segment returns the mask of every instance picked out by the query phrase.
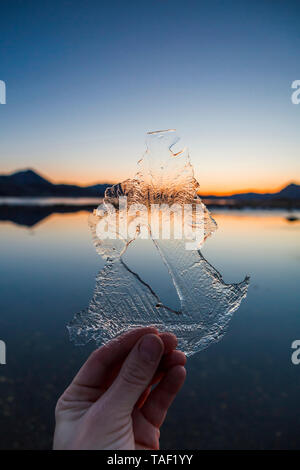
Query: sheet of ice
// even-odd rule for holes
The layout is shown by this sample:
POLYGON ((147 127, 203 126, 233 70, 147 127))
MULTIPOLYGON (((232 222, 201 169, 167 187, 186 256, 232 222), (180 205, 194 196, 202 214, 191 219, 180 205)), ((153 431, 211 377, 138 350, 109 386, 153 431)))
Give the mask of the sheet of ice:
MULTIPOLYGON (((174 153, 171 148, 179 141, 174 130, 170 130, 147 134, 147 152, 138 165, 138 171, 135 177, 108 189, 105 195, 105 203, 109 209, 106 218, 108 230, 115 230, 115 238, 98 239, 97 227, 104 217, 104 213, 96 209, 91 216, 89 222, 97 252, 106 259, 106 264, 96 277, 96 284, 93 297, 87 309, 77 314, 68 326, 71 339, 77 344, 84 344, 93 339, 98 346, 126 331, 139 326, 154 325, 161 331, 170 331, 176 334, 179 341, 179 348, 189 355, 201 350, 220 339, 224 334, 234 311, 238 308, 242 300, 246 296, 249 282, 248 276, 239 284, 225 284, 221 276, 205 259, 198 249, 186 250, 186 236, 179 239, 165 239, 160 236, 153 238, 153 242, 166 266, 179 298, 181 308, 178 312, 163 304, 150 285, 143 281, 141 273, 136 273, 129 269, 122 258, 129 244, 141 235, 142 224, 152 237, 154 228, 133 212, 128 215, 128 207, 138 204, 142 204, 150 209, 151 204, 163 204, 167 207, 175 203, 182 207, 186 204, 202 207, 202 218, 200 224, 204 234, 202 242, 217 229, 215 222, 197 194, 199 186, 195 179, 187 150, 174 153), (123 222, 129 223, 139 218, 139 223, 135 232, 130 235, 123 230, 123 222), (122 213, 119 196, 127 197, 127 209, 122 213), (122 223, 122 227, 114 225, 115 212, 108 207, 116 209, 122 223)), ((190 222, 194 229, 199 226, 199 220, 192 218, 190 222)), ((163 218, 158 222, 163 225, 163 218)))

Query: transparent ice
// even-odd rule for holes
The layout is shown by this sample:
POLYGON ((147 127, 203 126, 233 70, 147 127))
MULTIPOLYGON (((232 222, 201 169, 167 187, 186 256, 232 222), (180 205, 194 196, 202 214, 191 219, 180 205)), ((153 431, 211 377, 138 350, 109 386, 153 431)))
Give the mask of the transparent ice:
MULTIPOLYGON (((128 330, 141 326, 155 325, 160 331, 171 331, 178 337, 178 347, 188 355, 192 355, 221 339, 225 332, 234 312, 246 296, 249 282, 248 276, 239 284, 225 284, 222 277, 202 255, 200 249, 186 250, 186 238, 176 239, 153 238, 152 240, 168 270, 169 275, 178 295, 181 308, 177 311, 163 304, 150 285, 143 280, 142 273, 137 273, 130 269, 124 261, 123 256, 128 246, 141 236, 140 225, 132 236, 124 235, 121 229, 115 231, 115 238, 98 239, 96 226, 104 215, 96 209, 90 217, 89 222, 96 250, 106 261, 104 268, 98 273, 93 296, 87 309, 75 315, 68 327, 71 339, 78 345, 94 340, 98 346, 128 330)), ((176 152, 172 150, 179 139, 174 130, 153 132, 147 135, 147 150, 143 158, 138 163, 138 171, 134 178, 108 188, 105 194, 104 205, 115 208, 121 220, 127 218, 127 222, 139 216, 120 213, 119 198, 126 196, 128 205, 141 204, 149 208, 151 204, 181 205, 190 204, 201 207, 203 216, 201 223, 204 236, 202 242, 216 230, 217 225, 197 194, 199 185, 195 178, 192 166, 186 149, 176 152)), ((190 224, 194 226, 198 223, 192 219, 190 224)), ((147 227, 151 237, 152 227, 147 227)))

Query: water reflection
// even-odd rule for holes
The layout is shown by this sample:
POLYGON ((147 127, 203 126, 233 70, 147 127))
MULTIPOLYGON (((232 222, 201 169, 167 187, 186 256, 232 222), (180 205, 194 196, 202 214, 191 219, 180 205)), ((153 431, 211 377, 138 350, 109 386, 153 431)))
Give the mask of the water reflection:
MULTIPOLYGON (((174 405, 162 430, 162 448, 299 448, 300 409, 298 404, 300 391, 300 366, 293 366, 290 359, 292 340, 300 338, 299 293, 299 223, 286 221, 286 212, 225 211, 213 214, 220 226, 215 235, 206 242, 203 252, 206 259, 221 272, 226 283, 237 282, 244 276, 246 265, 252 281, 247 298, 233 319, 226 336, 221 342, 189 359, 187 383, 174 405)), ((65 325, 72 317, 74 312, 84 308, 93 291, 94 278, 103 265, 101 258, 96 256, 87 226, 87 211, 74 213, 51 214, 31 229, 8 221, 0 223, 0 254, 1 296, 0 337, 7 343, 7 365, 0 368, 0 414, 1 448, 50 448, 54 421, 53 412, 56 399, 90 352, 91 347, 75 348, 69 341, 65 325)), ((155 261, 149 255, 147 262, 149 277, 154 269, 155 261)), ((140 251, 136 264, 145 264, 140 251)))
POLYGON ((69 204, 61 202, 62 203, 50 204, 33 205, 33 203, 26 205, 22 204, 10 205, 0 205, 0 221, 9 221, 21 226, 34 227, 53 214, 66 213, 77 213, 83 210, 90 211, 96 206, 90 201, 88 204, 81 200, 81 204, 69 204))

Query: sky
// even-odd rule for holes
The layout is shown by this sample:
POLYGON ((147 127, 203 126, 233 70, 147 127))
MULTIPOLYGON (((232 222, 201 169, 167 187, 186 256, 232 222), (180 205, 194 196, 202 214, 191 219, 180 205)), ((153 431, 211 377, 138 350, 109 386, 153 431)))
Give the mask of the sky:
POLYGON ((138 0, 124 1, 0 0, 0 79, 6 82, 7 103, 0 106, 0 173, 31 167, 54 182, 89 184, 97 182, 118 182, 134 175, 137 162, 145 151, 145 135, 147 131, 175 128, 181 137, 182 145, 188 147, 202 193, 227 193, 254 189, 260 191, 275 190, 292 181, 300 181, 300 105, 291 103, 292 81, 300 79, 300 1, 138 0))

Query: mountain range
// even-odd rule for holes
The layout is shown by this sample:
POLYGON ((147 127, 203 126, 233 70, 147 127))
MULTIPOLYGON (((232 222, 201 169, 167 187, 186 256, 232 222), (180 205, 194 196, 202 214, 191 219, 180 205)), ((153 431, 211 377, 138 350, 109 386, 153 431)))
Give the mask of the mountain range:
POLYGON ((82 187, 77 185, 65 184, 56 184, 52 183, 40 175, 35 171, 31 169, 26 169, 6 175, 0 175, 0 197, 102 197, 107 187, 112 186, 109 184, 99 184, 82 187))
MULTIPOLYGON (((52 183, 32 169, 27 169, 8 174, 0 175, 0 197, 70 197, 74 198, 81 197, 102 197, 107 187, 112 186, 109 184, 98 184, 82 187, 82 186, 67 184, 56 184, 52 183)), ((214 200, 224 199, 225 200, 233 200, 237 202, 247 201, 252 202, 281 200, 288 201, 300 201, 300 184, 291 183, 278 192, 272 193, 257 193, 253 192, 234 194, 228 196, 200 195, 206 200, 210 200, 212 204, 214 200)))
POLYGON ((240 193, 229 195, 223 196, 205 195, 201 195, 202 198, 207 199, 219 199, 221 198, 226 200, 231 199, 243 201, 268 200, 280 199, 289 200, 287 199, 294 200, 300 200, 300 185, 294 183, 290 183, 278 192, 270 193, 258 193, 252 192, 240 193))

